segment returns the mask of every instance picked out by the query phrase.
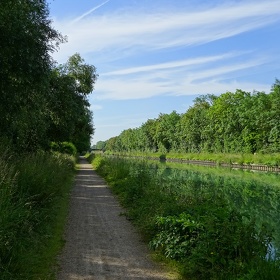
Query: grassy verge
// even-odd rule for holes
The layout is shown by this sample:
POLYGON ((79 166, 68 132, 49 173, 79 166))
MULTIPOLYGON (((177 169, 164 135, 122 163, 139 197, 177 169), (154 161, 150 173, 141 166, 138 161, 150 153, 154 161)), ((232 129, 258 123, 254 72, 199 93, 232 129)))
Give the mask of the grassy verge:
MULTIPOLYGON (((267 252, 270 252, 271 233, 268 227, 257 225, 254 217, 245 216, 229 205, 225 197, 212 186, 213 182, 205 180, 205 174, 200 177, 194 174, 180 180, 179 176, 171 177, 167 170, 161 169, 155 165, 147 165, 145 161, 140 162, 127 160, 120 158, 101 157, 100 155, 95 157, 91 156, 90 160, 99 174, 105 178, 114 193, 118 195, 121 203, 127 210, 126 214, 141 231, 149 244, 160 255, 176 263, 184 279, 236 279, 243 280, 247 279, 266 280, 278 279, 280 269, 279 262, 268 258, 267 252)), ((217 178, 217 184, 221 180, 217 178)))
POLYGON ((31 155, 27 155, 18 159, 11 157, 10 153, 2 148, 0 159, 0 171, 1 175, 0 186, 0 280, 6 280, 11 279, 15 280, 19 279, 23 280, 54 279, 56 261, 56 257, 63 245, 62 237, 68 208, 69 195, 75 172, 75 161, 72 157, 59 154, 39 153, 31 155))
MULTIPOLYGON (((269 166, 280 166, 280 153, 268 154, 263 154, 259 153, 255 154, 238 154, 216 153, 181 153, 171 152, 166 154, 156 153, 146 152, 148 153, 138 152, 122 152, 118 153, 113 153, 121 156, 133 156, 157 158, 172 159, 196 160, 207 161, 212 161, 217 163, 240 164, 261 164, 269 166)), ((111 154, 111 152, 106 152, 107 154, 111 154)))

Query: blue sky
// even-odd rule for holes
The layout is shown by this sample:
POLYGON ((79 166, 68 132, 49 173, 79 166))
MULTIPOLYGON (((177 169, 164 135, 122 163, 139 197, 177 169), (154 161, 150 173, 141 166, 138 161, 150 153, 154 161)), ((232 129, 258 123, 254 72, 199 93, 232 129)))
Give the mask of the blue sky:
POLYGON ((95 134, 92 143, 119 135, 124 129, 138 127, 149 119, 157 118, 160 113, 171 113, 174 109, 179 113, 184 113, 198 95, 210 93, 218 95, 225 92, 240 89, 251 92, 255 90, 268 92, 276 78, 280 78, 280 0, 256 0, 252 1, 242 0, 152 0, 48 0, 53 26, 68 38, 68 43, 63 44, 54 56, 58 63, 63 63, 72 55, 78 51, 88 64, 96 66, 99 76, 94 91, 90 98, 91 108, 94 113, 95 134))

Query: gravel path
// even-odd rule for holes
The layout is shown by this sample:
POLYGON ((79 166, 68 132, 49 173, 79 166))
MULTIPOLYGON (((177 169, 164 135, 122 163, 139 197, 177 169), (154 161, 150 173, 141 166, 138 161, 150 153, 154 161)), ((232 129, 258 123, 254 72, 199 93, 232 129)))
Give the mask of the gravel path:
POLYGON ((148 280, 171 279, 176 279, 165 272, 163 268, 151 261, 147 247, 148 246, 141 242, 141 238, 131 224, 125 217, 120 215, 124 210, 120 206, 101 177, 96 174, 96 173, 83 157, 80 160, 79 171, 76 177, 75 186, 72 193, 68 223, 65 235, 66 243, 60 259, 60 270, 58 274, 58 280, 87 280, 94 279, 98 280, 132 279, 144 279, 148 280))

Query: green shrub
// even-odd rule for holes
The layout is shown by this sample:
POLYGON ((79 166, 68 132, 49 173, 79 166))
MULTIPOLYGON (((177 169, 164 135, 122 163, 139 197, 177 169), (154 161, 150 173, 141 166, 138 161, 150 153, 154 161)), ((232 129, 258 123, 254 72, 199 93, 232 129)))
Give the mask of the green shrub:
POLYGON ((162 250, 165 256, 172 259, 179 260, 183 260, 186 256, 191 254, 191 251, 197 241, 199 235, 203 230, 202 224, 201 224, 193 219, 192 216, 186 213, 182 213, 178 216, 157 217, 155 224, 157 233, 150 243, 150 247, 154 249, 158 249, 162 250))
POLYGON ((77 154, 77 150, 74 144, 70 142, 63 142, 60 144, 61 148, 61 152, 67 154, 75 156, 77 154))
POLYGON ((230 275, 236 279, 247 273, 254 263, 259 263, 265 258, 271 241, 270 234, 264 228, 262 232, 257 232, 254 221, 247 224, 244 222, 241 215, 235 211, 231 210, 225 205, 215 201, 212 205, 208 201, 207 205, 203 206, 198 209, 190 209, 191 214, 184 212, 177 216, 158 217, 156 225, 157 229, 157 233, 150 243, 152 248, 162 250, 164 254, 167 258, 175 259, 184 264, 185 274, 196 279, 229 279, 230 275))
POLYGON ((73 155, 71 156, 76 156, 77 152, 77 150, 74 144, 70 142, 51 142, 50 145, 50 150, 54 152, 59 152, 64 154, 73 155))

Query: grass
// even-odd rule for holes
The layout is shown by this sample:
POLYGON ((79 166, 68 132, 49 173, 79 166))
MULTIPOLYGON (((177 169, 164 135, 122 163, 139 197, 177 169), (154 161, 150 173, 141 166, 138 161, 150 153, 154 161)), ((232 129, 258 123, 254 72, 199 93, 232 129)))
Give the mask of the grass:
MULTIPOLYGON (((222 176, 212 177, 208 174, 200 174, 191 171, 182 177, 178 172, 173 174, 169 169, 161 168, 155 163, 149 164, 144 160, 137 161, 115 158, 101 157, 100 155, 95 157, 91 156, 90 160, 99 174, 105 178, 114 193, 118 195, 121 203, 127 210, 126 214, 139 229, 150 246, 167 259, 177 263, 183 279, 246 279, 267 280, 277 279, 280 269, 279 262, 265 259, 272 237, 272 233, 269 227, 263 226, 263 221, 255 221, 260 213, 256 210, 262 207, 259 203, 262 199, 262 192, 255 194, 257 189, 263 190, 262 186, 257 187, 254 182, 237 181, 237 177, 230 179, 228 187, 222 176), (245 200, 249 205, 255 201, 258 205, 252 215, 247 213, 243 207, 244 213, 229 203, 229 198, 240 198, 245 200), (226 196, 224 189, 229 189, 226 196)), ((273 203, 274 207, 278 196, 275 192, 273 203)))
POLYGON ((1 152, 0 161, 0 263, 0 280, 22 280, 55 279, 56 257, 63 245, 62 237, 67 213, 70 189, 71 189, 75 172, 75 161, 73 157, 67 156, 60 154, 40 153, 25 155, 18 158, 5 148, 0 147, 1 152))

